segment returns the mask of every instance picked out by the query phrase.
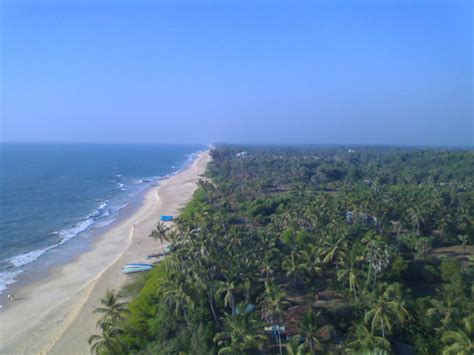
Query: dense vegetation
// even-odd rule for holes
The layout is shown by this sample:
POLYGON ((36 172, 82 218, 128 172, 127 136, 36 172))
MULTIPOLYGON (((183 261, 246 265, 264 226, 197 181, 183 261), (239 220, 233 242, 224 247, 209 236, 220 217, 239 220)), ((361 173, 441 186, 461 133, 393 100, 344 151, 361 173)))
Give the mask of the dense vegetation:
POLYGON ((104 300, 109 310, 98 322, 103 334, 91 339, 97 353, 174 354, 256 354, 367 353, 474 354, 473 248, 474 234, 472 219, 474 211, 474 155, 472 151, 456 151, 363 147, 352 149, 338 147, 304 147, 298 148, 221 146, 212 151, 213 160, 208 167, 208 179, 204 180, 172 230, 159 226, 153 235, 171 242, 171 254, 147 278, 143 288, 123 312, 119 298, 110 304, 111 293, 104 300))

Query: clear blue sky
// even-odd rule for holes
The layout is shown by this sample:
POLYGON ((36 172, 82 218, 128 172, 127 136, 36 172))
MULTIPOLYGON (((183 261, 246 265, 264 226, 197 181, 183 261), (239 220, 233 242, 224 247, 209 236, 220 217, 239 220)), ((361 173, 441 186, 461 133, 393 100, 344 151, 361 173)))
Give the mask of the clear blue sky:
POLYGON ((1 1, 1 141, 14 141, 204 143, 221 142, 284 143, 364 143, 440 145, 473 145, 473 1, 225 1, 58 1, 8 1, 1 1))

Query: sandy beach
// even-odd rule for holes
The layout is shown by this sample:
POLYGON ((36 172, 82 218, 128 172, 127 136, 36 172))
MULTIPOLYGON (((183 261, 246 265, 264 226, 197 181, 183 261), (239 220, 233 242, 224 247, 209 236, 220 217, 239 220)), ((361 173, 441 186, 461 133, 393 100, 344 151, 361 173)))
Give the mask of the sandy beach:
POLYGON ((133 214, 97 238, 91 250, 79 256, 72 262, 52 270, 46 279, 25 286, 16 291, 16 298, 7 309, 0 312, 0 354, 90 354, 87 338, 96 332, 96 317, 92 312, 108 289, 119 289, 127 280, 127 276, 121 273, 121 268, 126 264, 132 262, 146 262, 146 256, 159 250, 159 246, 153 239, 148 237, 151 231, 158 222, 160 214, 171 214, 176 215, 179 211, 192 196, 198 181, 210 159, 208 152, 202 152, 190 166, 178 174, 160 182, 160 186, 151 188, 147 193, 141 207, 133 214))

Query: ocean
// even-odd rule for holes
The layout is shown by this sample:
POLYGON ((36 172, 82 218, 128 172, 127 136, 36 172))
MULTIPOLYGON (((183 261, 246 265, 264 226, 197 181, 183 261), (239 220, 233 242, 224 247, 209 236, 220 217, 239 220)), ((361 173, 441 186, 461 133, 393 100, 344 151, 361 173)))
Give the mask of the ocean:
POLYGON ((39 144, 1 143, 0 148, 0 295, 19 279, 40 273, 61 262, 66 262, 79 253, 85 252, 96 236, 139 206, 145 192, 153 185, 159 184, 159 180, 176 173, 191 163, 194 155, 206 147, 195 145, 125 145, 79 144, 39 144))

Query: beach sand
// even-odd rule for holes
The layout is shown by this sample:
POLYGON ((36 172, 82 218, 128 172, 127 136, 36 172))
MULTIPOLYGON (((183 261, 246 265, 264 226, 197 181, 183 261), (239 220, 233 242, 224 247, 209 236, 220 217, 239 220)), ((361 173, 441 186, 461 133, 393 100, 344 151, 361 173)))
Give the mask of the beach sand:
POLYGON ((16 291, 15 295, 17 299, 6 309, 0 312, 0 354, 91 354, 87 340, 90 335, 99 333, 96 325, 97 317, 92 313, 108 289, 118 289, 126 283, 128 276, 121 273, 121 268, 126 264, 132 262, 146 262, 146 256, 161 251, 158 243, 148 236, 157 223, 161 214, 169 214, 176 215, 191 197, 197 186, 197 182, 203 173, 210 158, 208 151, 200 154, 193 164, 178 174, 160 182, 160 187, 154 187, 146 194, 142 206, 132 215, 97 238, 91 250, 79 256, 72 262, 54 269, 44 280, 24 286, 16 291))

